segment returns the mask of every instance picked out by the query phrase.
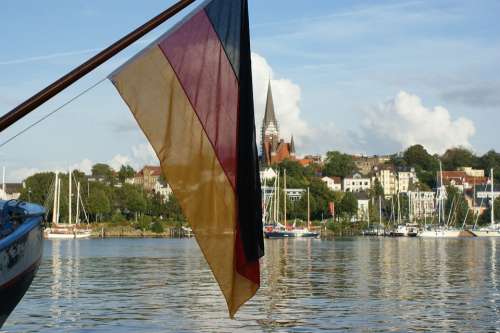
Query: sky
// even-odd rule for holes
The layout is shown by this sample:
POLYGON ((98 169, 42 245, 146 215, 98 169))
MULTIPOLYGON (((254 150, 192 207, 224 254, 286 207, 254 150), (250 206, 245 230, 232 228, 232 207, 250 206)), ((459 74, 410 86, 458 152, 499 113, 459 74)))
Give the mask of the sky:
MULTIPOLYGON (((337 150, 359 154, 382 154, 398 152, 413 144, 422 143, 431 153, 442 153, 449 147, 464 146, 480 155, 491 149, 500 150, 498 127, 500 123, 500 22, 500 3, 496 1, 413 1, 249 0, 256 124, 259 133, 264 110, 267 82, 271 80, 276 110, 282 136, 287 140, 293 134, 299 155, 337 150)), ((0 144, 24 128, 95 84, 96 86, 41 123, 0 148, 0 166, 7 167, 7 181, 18 181, 35 172, 49 170, 66 170, 70 167, 89 172, 93 163, 108 163, 115 168, 128 163, 135 168, 159 162, 118 94, 106 77, 116 68, 159 36, 195 7, 191 6, 177 17, 161 26, 4 132, 0 133, 0 144)), ((133 1, 129 0, 54 0, 48 1, 4 0, 0 5, 0 113, 5 113, 30 96, 172 4, 172 0, 133 1)))

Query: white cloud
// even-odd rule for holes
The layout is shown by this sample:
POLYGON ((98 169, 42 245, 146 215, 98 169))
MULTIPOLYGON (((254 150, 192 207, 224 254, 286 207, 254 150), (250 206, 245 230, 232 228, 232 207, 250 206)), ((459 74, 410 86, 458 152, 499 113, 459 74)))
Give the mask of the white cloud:
POLYGON ((475 133, 475 128, 472 120, 462 117, 453 120, 448 110, 441 106, 437 106, 431 109, 424 106, 418 96, 401 91, 395 98, 367 112, 362 127, 365 133, 365 137, 371 141, 375 138, 381 141, 390 141, 399 145, 400 150, 414 144, 421 144, 433 153, 443 153, 447 148, 459 146, 471 147, 470 139, 475 133))
POLYGON ((132 157, 131 162, 132 166, 136 167, 141 167, 147 164, 159 164, 159 162, 155 152, 154 151, 152 146, 148 143, 142 143, 144 144, 139 144, 131 147, 132 153, 132 157))
POLYGON ((109 164, 114 170, 119 171, 122 165, 127 165, 131 164, 131 161, 129 157, 124 155, 118 154, 117 153, 109 162, 109 164))
POLYGON ((260 129, 262 125, 262 120, 264 115, 268 84, 270 79, 276 115, 279 123, 281 137, 288 141, 293 134, 296 143, 300 147, 305 140, 313 133, 305 120, 301 118, 301 111, 300 107, 301 93, 300 87, 295 83, 288 79, 284 78, 276 78, 273 70, 265 58, 256 53, 252 53, 252 69, 254 98, 255 116, 257 133, 257 137, 260 142, 260 129))
POLYGON ((7 175, 9 180, 8 181, 16 182, 20 182, 27 178, 35 173, 40 172, 40 170, 36 168, 17 168, 19 169, 15 169, 12 171, 7 175))
MULTIPOLYGON (((74 170, 78 170, 85 173, 86 174, 90 174, 91 172, 92 165, 95 164, 89 159, 85 158, 79 162, 72 165, 71 164, 71 169, 74 170)), ((62 170, 62 169, 63 168, 59 169, 62 170)))

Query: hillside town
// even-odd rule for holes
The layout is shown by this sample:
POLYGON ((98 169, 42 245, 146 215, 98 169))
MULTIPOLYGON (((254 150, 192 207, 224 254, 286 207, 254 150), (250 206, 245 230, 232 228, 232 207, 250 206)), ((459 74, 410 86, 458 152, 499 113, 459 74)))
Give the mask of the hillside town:
MULTIPOLYGON (((309 186, 311 190, 311 216, 313 220, 325 220, 333 218, 365 223, 378 219, 389 220, 395 216, 406 216, 408 220, 419 221, 432 218, 436 211, 437 188, 445 186, 460 219, 467 219, 467 223, 474 223, 474 218, 486 221, 492 204, 500 195, 500 186, 491 187, 490 170, 500 170, 500 154, 492 151, 478 158, 470 151, 464 148, 450 148, 441 156, 429 154, 423 146, 415 145, 402 152, 389 155, 369 156, 330 151, 323 155, 297 155, 293 136, 288 140, 280 136, 280 125, 275 110, 271 86, 269 82, 264 115, 261 128, 260 175, 264 203, 276 191, 286 191, 287 218, 300 222, 306 219, 304 196, 309 186), (283 183, 288 181, 288 188, 276 188, 275 182, 279 177, 283 183), (285 169, 288 173, 287 180, 283 179, 285 169)), ((150 215, 154 219, 169 215, 164 208, 153 212, 153 200, 164 206, 173 198, 172 190, 158 165, 145 165, 138 171, 126 164, 116 171, 106 164, 99 163, 93 166, 91 174, 87 175, 77 170, 72 171, 81 182, 90 215, 96 220, 109 220, 118 215, 127 218, 150 215), (137 199, 131 203, 118 198, 131 195, 137 199)), ((0 198, 7 199, 21 199, 45 204, 50 197, 48 190, 55 173, 42 173, 33 175, 20 183, 6 183, 4 170, 0 198)), ((174 199, 174 204, 175 216, 182 215, 174 199)), ((63 184, 65 179, 62 173, 63 184)))

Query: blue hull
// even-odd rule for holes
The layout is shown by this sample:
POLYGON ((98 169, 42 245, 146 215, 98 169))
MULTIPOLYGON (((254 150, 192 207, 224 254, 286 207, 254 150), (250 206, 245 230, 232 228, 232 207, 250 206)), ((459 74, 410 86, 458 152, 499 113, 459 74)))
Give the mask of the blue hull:
POLYGON ((15 202, 8 202, 0 201, 0 215, 2 219, 0 222, 0 230, 3 236, 0 240, 0 329, 9 315, 20 301, 29 287, 38 269, 41 260, 43 248, 43 231, 42 224, 44 211, 43 208, 37 205, 15 202), (10 214, 6 214, 8 210, 10 214))

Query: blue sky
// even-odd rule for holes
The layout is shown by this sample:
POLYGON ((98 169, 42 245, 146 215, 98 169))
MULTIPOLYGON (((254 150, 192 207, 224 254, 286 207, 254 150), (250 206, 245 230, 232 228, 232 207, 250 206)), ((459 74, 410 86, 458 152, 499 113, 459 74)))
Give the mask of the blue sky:
MULTIPOLYGON (((500 150, 497 129, 500 119, 500 24, 498 18, 500 3, 495 1, 412 1, 250 0, 250 9, 256 114, 262 116, 267 79, 271 78, 278 116, 284 137, 294 134, 300 154, 336 149, 363 154, 380 154, 398 151, 413 143, 422 143, 435 153, 452 146, 463 145, 479 153, 492 149, 500 150)), ((5 113, 20 102, 170 5, 173 1, 88 0, 84 1, 34 1, 4 0, 0 6, 0 28, 3 34, 0 49, 0 113, 5 113)), ((117 167, 120 163, 130 163, 136 167, 156 161, 129 112, 110 83, 104 82, 41 124, 0 149, 0 165, 8 166, 8 180, 18 180, 35 171, 66 168, 72 166, 87 169, 94 162, 108 162, 117 167)), ((0 134, 1 142, 91 85, 106 77, 111 71, 171 26, 175 20, 162 26, 10 129, 0 134)))

